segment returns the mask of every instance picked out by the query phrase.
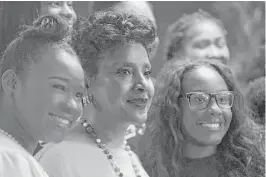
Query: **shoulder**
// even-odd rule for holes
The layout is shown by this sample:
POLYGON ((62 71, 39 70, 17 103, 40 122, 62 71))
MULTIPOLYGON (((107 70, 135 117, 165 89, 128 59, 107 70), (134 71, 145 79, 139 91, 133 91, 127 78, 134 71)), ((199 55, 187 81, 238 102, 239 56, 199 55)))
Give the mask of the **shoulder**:
POLYGON ((81 176, 81 174, 87 174, 88 170, 88 167, 93 166, 94 159, 96 158, 97 153, 95 153, 95 148, 90 144, 85 142, 72 140, 65 140, 57 144, 49 144, 44 147, 40 152, 36 154, 35 158, 38 160, 50 177, 70 177, 81 176))
POLYGON ((48 177, 47 175, 42 168, 33 157, 29 154, 20 152, 20 151, 14 149, 0 148, 0 176, 7 177, 11 176, 22 177, 48 177))

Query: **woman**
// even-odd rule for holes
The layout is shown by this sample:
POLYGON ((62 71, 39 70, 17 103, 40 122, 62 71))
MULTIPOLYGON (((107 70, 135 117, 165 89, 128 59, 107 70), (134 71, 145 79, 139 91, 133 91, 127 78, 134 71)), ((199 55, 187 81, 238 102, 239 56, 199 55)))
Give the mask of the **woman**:
POLYGON ((0 176, 7 177, 15 176, 18 177, 45 177, 47 176, 37 162, 31 155, 39 140, 47 142, 54 141, 60 141, 66 132, 71 128, 82 113, 82 98, 85 92, 84 73, 79 59, 75 52, 67 43, 66 38, 69 31, 69 27, 65 21, 54 16, 44 16, 37 20, 34 25, 21 33, 20 36, 10 43, 5 51, 0 65, 1 81, 0 104, 0 111, 1 115, 0 124, 0 176))
POLYGON ((208 60, 180 61, 178 59, 167 63, 157 77, 156 91, 147 122, 148 127, 143 138, 140 143, 140 149, 144 148, 140 156, 144 166, 150 176, 163 177, 170 177, 174 176, 185 177, 204 177, 208 176, 215 177, 260 177, 264 176, 264 154, 261 142, 261 127, 254 123, 250 116, 246 114, 241 93, 239 92, 228 68, 221 63, 208 60))
POLYGON ((184 15, 174 23, 168 27, 166 38, 166 59, 167 61, 184 56, 187 56, 192 59, 203 58, 219 60, 226 64, 230 59, 230 53, 227 45, 227 41, 226 36, 227 34, 221 21, 213 17, 208 13, 202 10, 196 12, 191 14, 186 14, 184 15))
POLYGON ((136 156, 124 142, 124 139, 129 125, 139 125, 145 122, 154 92, 153 84, 150 77, 151 71, 151 66, 149 58, 152 44, 155 40, 156 36, 155 29, 151 21, 144 17, 133 14, 109 11, 100 11, 91 16, 88 21, 84 22, 83 26, 77 33, 73 45, 81 59, 88 78, 88 102, 90 103, 85 110, 90 110, 88 114, 84 114, 83 118, 79 120, 80 125, 65 138, 66 139, 58 144, 52 145, 41 154, 37 155, 40 162, 50 177, 58 177, 62 176, 67 177, 85 177, 89 176, 110 177, 121 176, 136 177, 148 176, 136 156))

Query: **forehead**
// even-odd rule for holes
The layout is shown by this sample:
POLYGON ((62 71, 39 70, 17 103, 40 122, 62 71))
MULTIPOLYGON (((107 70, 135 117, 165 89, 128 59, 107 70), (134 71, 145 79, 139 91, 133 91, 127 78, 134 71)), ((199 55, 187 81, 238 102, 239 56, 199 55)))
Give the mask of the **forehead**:
POLYGON ((215 70, 212 68, 203 66, 198 68, 197 68, 185 74, 182 84, 183 92, 187 93, 190 92, 197 91, 201 91, 209 93, 215 93, 215 92, 228 90, 227 84, 226 83, 222 76, 215 70))
POLYGON ((146 65, 150 66, 150 63, 148 55, 145 48, 140 44, 136 43, 128 43, 124 45, 117 48, 113 51, 108 53, 106 58, 103 62, 105 66, 112 66, 118 64, 130 64, 140 66, 146 65))
POLYGON ((196 20, 196 22, 187 30, 186 34, 187 38, 193 40, 191 39, 195 39, 209 38, 207 39, 214 38, 218 38, 225 37, 225 33, 223 29, 215 22, 211 20, 196 20))
POLYGON ((47 47, 40 52, 38 57, 40 57, 39 61, 35 64, 32 67, 32 72, 35 73, 37 72, 40 77, 43 77, 56 75, 63 76, 71 78, 71 79, 79 82, 84 81, 84 73, 81 65, 79 61, 78 57, 68 52, 63 49, 57 48, 47 47))

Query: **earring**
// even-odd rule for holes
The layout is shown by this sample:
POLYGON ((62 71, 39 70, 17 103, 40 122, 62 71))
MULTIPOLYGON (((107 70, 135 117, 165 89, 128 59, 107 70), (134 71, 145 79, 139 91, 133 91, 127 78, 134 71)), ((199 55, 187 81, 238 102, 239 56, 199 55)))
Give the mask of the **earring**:
POLYGON ((86 96, 82 98, 82 102, 84 106, 85 107, 92 103, 93 103, 93 96, 91 95, 87 96, 86 96))

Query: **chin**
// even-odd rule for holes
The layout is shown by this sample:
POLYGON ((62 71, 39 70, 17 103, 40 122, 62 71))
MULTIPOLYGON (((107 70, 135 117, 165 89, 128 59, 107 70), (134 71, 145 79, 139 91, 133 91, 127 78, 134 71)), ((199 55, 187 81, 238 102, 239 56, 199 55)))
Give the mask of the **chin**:
POLYGON ((130 117, 130 120, 129 120, 132 124, 136 125, 140 125, 144 123, 145 123, 145 122, 147 118, 147 113, 145 114, 139 114, 137 113, 128 117, 130 117))

